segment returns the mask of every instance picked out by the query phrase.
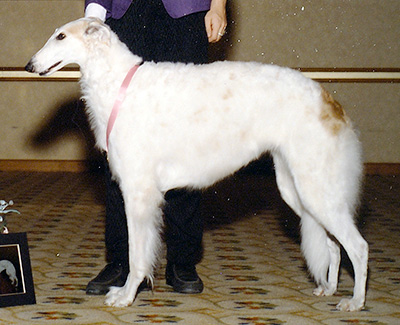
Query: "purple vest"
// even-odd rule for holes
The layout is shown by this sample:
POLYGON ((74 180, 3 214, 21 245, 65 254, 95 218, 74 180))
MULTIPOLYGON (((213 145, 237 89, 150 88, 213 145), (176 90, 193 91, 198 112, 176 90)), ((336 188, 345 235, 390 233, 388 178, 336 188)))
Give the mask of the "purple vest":
MULTIPOLYGON (((179 18, 196 12, 209 10, 210 6, 211 0, 162 0, 165 8, 169 15, 173 18, 179 18)), ((121 18, 125 14, 133 0, 85 0, 85 7, 90 3, 96 3, 102 5, 107 11, 107 18, 111 17, 117 19, 121 18)))

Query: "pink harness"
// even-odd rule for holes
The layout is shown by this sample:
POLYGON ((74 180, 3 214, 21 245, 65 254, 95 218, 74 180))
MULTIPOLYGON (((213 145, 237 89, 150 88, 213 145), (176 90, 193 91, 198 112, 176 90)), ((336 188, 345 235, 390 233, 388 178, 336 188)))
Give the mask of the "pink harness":
POLYGON ((126 96, 126 92, 127 88, 128 88, 133 76, 139 67, 141 65, 134 65, 128 72, 120 87, 118 95, 110 115, 108 122, 106 134, 106 151, 108 151, 109 145, 109 137, 114 125, 119 112, 120 107, 122 104, 126 96))

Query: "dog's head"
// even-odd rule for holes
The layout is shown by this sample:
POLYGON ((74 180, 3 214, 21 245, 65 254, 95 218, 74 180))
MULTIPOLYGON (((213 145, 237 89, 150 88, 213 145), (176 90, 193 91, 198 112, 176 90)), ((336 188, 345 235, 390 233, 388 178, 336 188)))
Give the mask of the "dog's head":
POLYGON ((82 18, 67 24, 57 29, 42 48, 34 55, 25 68, 26 71, 39 74, 44 76, 49 75, 69 64, 74 63, 82 67, 86 60, 90 60, 89 52, 110 46, 112 32, 110 28, 97 19, 93 18, 82 18))

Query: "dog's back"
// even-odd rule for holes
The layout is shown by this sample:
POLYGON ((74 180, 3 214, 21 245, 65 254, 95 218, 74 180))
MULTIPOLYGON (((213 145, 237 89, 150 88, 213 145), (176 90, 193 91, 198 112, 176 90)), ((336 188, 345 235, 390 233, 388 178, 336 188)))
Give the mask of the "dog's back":
POLYGON ((151 155, 151 159, 158 171, 162 189, 167 190, 171 188, 184 186, 205 187, 220 179, 222 174, 228 175, 266 151, 280 151, 286 155, 288 159, 309 161, 303 153, 324 148, 318 152, 309 152, 308 156, 314 159, 316 155, 320 155, 319 159, 326 160, 322 155, 326 153, 338 157, 339 153, 332 152, 345 134, 352 139, 344 141, 358 143, 352 131, 350 122, 343 112, 335 115, 331 111, 340 109, 332 104, 319 84, 290 69, 256 63, 219 62, 201 66, 164 63, 160 64, 145 63, 136 74, 110 140, 117 138, 123 139, 143 137, 142 146, 138 145, 131 150, 137 150, 137 155, 151 155), (177 169, 173 161, 182 166, 177 169))

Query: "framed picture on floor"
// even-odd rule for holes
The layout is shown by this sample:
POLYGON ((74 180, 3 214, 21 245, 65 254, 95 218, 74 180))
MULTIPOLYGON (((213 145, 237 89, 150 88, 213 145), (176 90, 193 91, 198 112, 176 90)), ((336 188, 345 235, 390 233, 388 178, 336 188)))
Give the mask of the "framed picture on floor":
POLYGON ((34 304, 36 303, 30 259, 26 233, 9 233, 9 234, 0 234, 0 307, 34 304))

